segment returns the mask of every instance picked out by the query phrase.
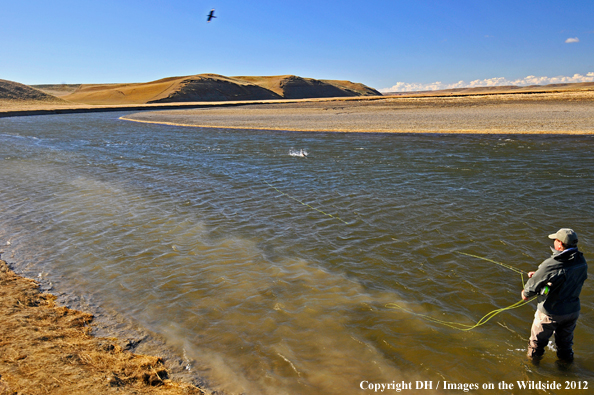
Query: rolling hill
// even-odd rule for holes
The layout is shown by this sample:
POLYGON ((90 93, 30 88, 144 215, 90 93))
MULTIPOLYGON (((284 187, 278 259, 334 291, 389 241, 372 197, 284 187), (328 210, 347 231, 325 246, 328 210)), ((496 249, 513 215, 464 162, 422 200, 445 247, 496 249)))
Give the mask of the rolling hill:
POLYGON ((45 103, 50 102, 64 102, 63 100, 35 88, 26 85, 11 81, 0 79, 0 101, 21 102, 41 102, 45 103))
POLYGON ((305 78, 292 75, 285 75, 281 76, 257 77, 251 77, 243 76, 234 78, 253 83, 274 92, 282 98, 289 99, 317 98, 328 97, 376 96, 381 96, 379 92, 360 83, 353 83, 349 81, 329 80, 318 80, 310 78, 305 78))
POLYGON ((200 74, 198 75, 166 78, 146 83, 80 85, 75 91, 62 96, 63 99, 74 102, 90 104, 132 104, 217 101, 268 100, 281 99, 291 99, 360 96, 382 96, 379 92, 362 84, 354 83, 348 81, 318 80, 290 75, 265 77, 228 77, 215 74, 200 74))

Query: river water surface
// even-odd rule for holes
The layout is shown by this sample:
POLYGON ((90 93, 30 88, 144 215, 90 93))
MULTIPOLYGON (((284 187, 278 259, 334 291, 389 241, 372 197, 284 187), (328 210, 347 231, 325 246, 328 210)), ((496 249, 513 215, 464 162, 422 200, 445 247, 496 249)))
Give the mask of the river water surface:
POLYGON ((550 253, 547 235, 562 227, 573 227, 580 237, 580 246, 590 263, 594 257, 594 137, 347 134, 189 128, 119 121, 119 113, 0 118, 0 250, 16 270, 55 285, 56 289, 96 303, 163 337, 213 389, 245 394, 336 394, 369 393, 368 383, 432 382, 433 389, 448 383, 500 384, 521 381, 587 382, 594 389, 594 317, 591 282, 586 282, 582 295, 582 315, 575 334, 576 361, 569 367, 557 366, 552 345, 539 367, 524 358, 535 304, 504 312, 472 331, 462 331, 421 317, 471 325, 491 311, 518 302, 523 280, 517 272, 465 253, 505 263, 524 271, 534 270, 550 253), (394 302, 407 311, 390 308, 394 302))

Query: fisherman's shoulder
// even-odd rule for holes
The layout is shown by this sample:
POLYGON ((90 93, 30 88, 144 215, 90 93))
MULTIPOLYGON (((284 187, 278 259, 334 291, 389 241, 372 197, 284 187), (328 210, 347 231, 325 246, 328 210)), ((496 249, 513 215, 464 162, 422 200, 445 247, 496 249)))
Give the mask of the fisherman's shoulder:
POLYGON ((548 278, 555 273, 558 273, 564 266, 564 262, 557 260, 554 255, 553 255, 543 261, 538 267, 533 277, 535 277, 538 279, 543 279, 548 278))
POLYGON ((581 251, 577 250, 576 253, 576 259, 585 264, 587 264, 584 254, 581 251))
POLYGON ((563 265, 563 261, 560 258, 558 254, 552 254, 552 255, 545 259, 539 266, 539 270, 548 268, 552 267, 561 266, 563 265))

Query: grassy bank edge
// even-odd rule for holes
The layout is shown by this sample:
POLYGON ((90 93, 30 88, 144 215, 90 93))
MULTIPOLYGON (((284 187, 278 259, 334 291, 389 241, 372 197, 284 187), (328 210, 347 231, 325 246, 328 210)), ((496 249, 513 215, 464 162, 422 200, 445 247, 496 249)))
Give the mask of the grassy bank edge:
POLYGON ((108 393, 112 392, 142 394, 206 394, 203 390, 188 383, 176 382, 170 379, 162 358, 131 353, 118 345, 117 339, 91 336, 92 315, 87 313, 56 305, 54 295, 40 292, 37 281, 17 275, 4 260, 0 260, 0 394, 37 393, 68 394, 108 393))

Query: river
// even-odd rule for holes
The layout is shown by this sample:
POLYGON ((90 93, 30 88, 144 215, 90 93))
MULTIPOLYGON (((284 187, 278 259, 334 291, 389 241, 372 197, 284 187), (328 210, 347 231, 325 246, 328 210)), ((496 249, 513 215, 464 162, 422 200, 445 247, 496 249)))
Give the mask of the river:
MULTIPOLYGON (((444 382, 475 384, 481 388, 520 381, 594 383, 594 339, 593 288, 587 280, 582 293, 582 314, 575 333, 576 361, 569 367, 558 367, 552 344, 539 367, 528 362, 525 355, 535 304, 505 311, 471 331, 460 331, 452 326, 473 324, 491 311, 512 305, 519 300, 523 276, 496 261, 527 273, 550 255, 548 234, 562 227, 573 227, 580 237, 580 248, 591 263, 594 244, 594 137, 582 136, 351 134, 191 128, 129 122, 119 119, 124 113, 100 113, 0 118, 0 250, 17 271, 43 281, 51 290, 114 312, 158 335, 187 362, 186 368, 200 375, 210 387, 231 394, 332 394, 371 393, 370 383, 444 386, 444 382)), ((561 390, 526 390, 521 393, 565 393, 561 390)))

